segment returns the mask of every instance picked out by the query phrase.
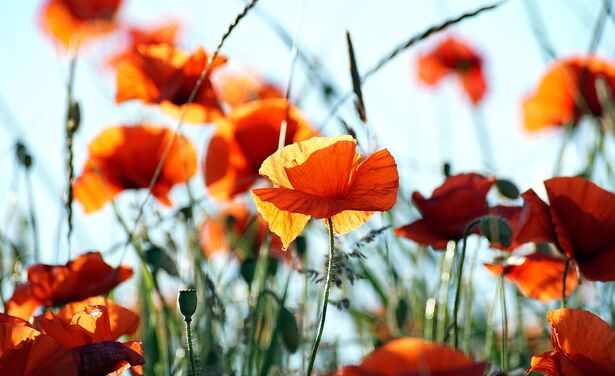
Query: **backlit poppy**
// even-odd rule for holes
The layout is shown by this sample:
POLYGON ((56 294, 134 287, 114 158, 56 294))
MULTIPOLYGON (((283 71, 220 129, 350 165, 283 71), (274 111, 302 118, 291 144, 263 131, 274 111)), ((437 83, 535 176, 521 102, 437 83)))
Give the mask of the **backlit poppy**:
POLYGON ((523 194, 524 207, 520 220, 517 239, 524 242, 552 242, 568 257, 575 260, 583 276, 589 280, 606 281, 615 281, 615 209, 615 195, 580 177, 557 177, 544 182, 549 200, 549 205, 545 204, 531 189, 523 194))
POLYGON ((547 312, 547 320, 551 329, 552 351, 532 357, 530 368, 526 371, 526 375, 536 372, 549 376, 583 376, 587 375, 600 376, 606 376, 615 374, 615 333, 610 325, 594 314, 583 310, 565 308, 547 312))
MULTIPOLYGON (((565 261, 559 258, 544 254, 538 253, 534 253, 526 256, 519 256, 513 255, 501 263, 491 264, 484 264, 491 273, 497 276, 502 274, 510 281, 516 284, 521 292, 526 296, 547 303, 556 299, 561 299, 563 287, 563 275, 565 268, 565 261)), ((575 263, 571 263, 567 272, 566 287, 566 295, 570 295, 574 290, 578 284, 578 280, 575 263)))
POLYGON ((448 346, 431 343, 418 338, 406 337, 394 340, 375 350, 369 355, 358 366, 347 366, 340 369, 334 376, 419 376, 423 375, 438 376, 482 376, 487 368, 487 362, 476 362, 471 358, 463 353, 448 346))
POLYGON ((168 23, 152 29, 145 29, 134 27, 132 27, 127 30, 128 38, 128 46, 121 52, 117 54, 110 59, 110 63, 115 66, 124 59, 133 59, 138 61, 139 57, 138 53, 136 51, 139 46, 144 45, 153 45, 165 43, 167 44, 174 45, 176 40, 179 29, 179 25, 176 23, 168 23))
POLYGON ((115 26, 115 16, 123 0, 47 0, 43 7, 41 22, 44 29, 55 39, 64 45, 68 47, 72 40, 83 40, 113 30, 115 26))
POLYGON ((256 71, 246 68, 240 69, 219 69, 213 79, 215 87, 217 87, 221 101, 234 108, 252 101, 273 98, 285 98, 284 93, 277 87, 260 76, 256 71))
POLYGON ((445 249, 448 241, 461 239, 468 224, 473 220, 489 214, 490 210, 486 198, 489 191, 495 182, 495 178, 488 178, 478 174, 471 173, 449 176, 442 185, 434 190, 430 198, 425 198, 420 192, 415 191, 412 196, 412 200, 423 217, 396 230, 396 234, 410 239, 420 244, 431 246, 435 249, 445 249))
POLYGON ((264 160, 277 150, 281 123, 286 119, 287 107, 289 120, 286 131, 286 144, 308 139, 317 133, 307 122, 296 108, 292 106, 288 107, 286 99, 267 99, 252 102, 234 109, 228 114, 227 119, 221 119, 209 144, 202 166, 206 185, 210 194, 217 199, 224 200, 245 192, 254 184, 259 177, 259 169, 264 160))
POLYGON ((101 208, 123 190, 148 188, 158 166, 170 143, 172 143, 152 192, 159 202, 166 205, 171 205, 169 194, 174 185, 185 182, 196 173, 196 152, 188 139, 165 128, 146 125, 136 126, 114 126, 103 131, 89 144, 89 155, 82 172, 75 181, 73 189, 76 200, 80 202, 86 212, 92 212, 101 208))
POLYGON ((54 306, 70 302, 79 301, 89 297, 105 294, 120 283, 128 279, 132 274, 131 268, 123 265, 116 269, 105 263, 100 253, 96 252, 89 252, 79 256, 65 265, 54 265, 36 264, 29 267, 27 274, 27 282, 17 286, 12 297, 7 303, 7 313, 24 319, 28 320, 39 305, 54 306))
POLYGON ((611 92, 615 91, 615 64, 610 61, 593 56, 568 58, 556 61, 548 70, 540 82, 535 92, 524 101, 523 105, 525 130, 536 131, 551 126, 559 126, 579 120, 583 115, 601 116, 602 108, 596 88, 597 81, 601 78, 611 92))
POLYGON ((334 232, 346 234, 368 220, 374 211, 385 211, 391 209, 395 202, 398 190, 399 180, 396 162, 387 149, 381 150, 361 161, 356 149, 356 141, 350 136, 329 137, 316 137, 289 145, 277 151, 266 159, 259 170, 260 174, 275 184, 275 188, 263 188, 251 190, 258 211, 269 225, 270 230, 279 236, 285 248, 300 234, 310 217, 325 219, 331 218, 334 232))
POLYGON ((117 81, 116 102, 121 103, 130 100, 139 100, 147 104, 156 104, 164 111, 177 118, 185 111, 184 121, 188 123, 207 123, 215 120, 223 115, 222 108, 210 79, 211 72, 226 62, 226 58, 221 56, 216 57, 192 103, 187 107, 188 99, 209 59, 209 55, 200 47, 190 55, 168 44, 157 44, 155 45, 141 45, 136 48, 136 54, 130 58, 119 60, 117 68, 117 81))
POLYGON ((418 75, 420 80, 429 86, 433 86, 439 83, 441 79, 448 75, 455 75, 460 81, 466 93, 474 105, 479 103, 485 95, 487 88, 487 84, 483 72, 483 61, 479 54, 475 51, 466 43, 454 37, 448 37, 439 43, 434 50, 420 56, 418 60, 418 75))

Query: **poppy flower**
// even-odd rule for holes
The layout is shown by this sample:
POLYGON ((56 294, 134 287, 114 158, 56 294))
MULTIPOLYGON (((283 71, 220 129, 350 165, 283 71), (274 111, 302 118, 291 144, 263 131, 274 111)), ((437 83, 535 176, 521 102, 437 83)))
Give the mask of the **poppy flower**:
POLYGON ((39 305, 54 306, 81 300, 106 293, 122 282, 132 276, 132 269, 126 265, 114 268, 105 263, 99 252, 89 252, 79 256, 65 265, 54 265, 36 264, 29 267, 27 273, 27 282, 17 286, 13 295, 7 303, 7 313, 24 319, 28 320, 39 305))
POLYGON ((396 230, 396 234, 413 240, 420 244, 431 246, 435 249, 445 249, 448 241, 461 239, 468 224, 476 219, 489 214, 490 210, 486 198, 489 191, 495 182, 495 178, 489 178, 473 173, 456 175, 448 177, 442 185, 434 190, 430 198, 425 198, 420 192, 415 191, 412 196, 412 200, 423 217, 396 230))
POLYGON ((55 375, 77 376, 78 370, 71 352, 65 349, 51 337, 43 334, 30 326, 18 324, 10 320, 0 322, 0 375, 32 376, 55 375))
MULTIPOLYGON (((208 216, 202 223, 199 230, 199 235, 201 247, 206 257, 210 257, 214 254, 221 252, 232 251, 237 247, 244 243, 247 247, 247 257, 258 255, 262 243, 265 239, 267 234, 267 224, 258 216, 251 213, 245 204, 236 203, 224 208, 216 217, 208 216)), ((274 234, 271 241, 270 252, 271 257, 282 260, 290 258, 290 253, 282 251, 282 244, 280 238, 274 234)))
POLYGON ((524 206, 520 220, 517 238, 523 242, 552 242, 568 257, 575 260, 583 276, 589 280, 602 281, 611 281, 615 280, 615 211, 615 195, 580 177, 556 177, 544 182, 549 200, 549 205, 545 204, 531 189, 523 194, 524 206))
POLYGON ((215 132, 210 141, 202 166, 206 186, 211 195, 220 200, 227 200, 239 194, 246 192, 259 178, 259 169, 264 160, 277 150, 281 124, 285 120, 288 109, 288 120, 286 132, 286 144, 308 139, 317 134, 295 107, 288 105, 286 99, 266 99, 248 103, 232 110, 226 118, 219 121, 215 132))
POLYGON ((72 39, 84 40, 113 30, 115 26, 115 16, 123 0, 47 0, 43 7, 41 18, 42 27, 55 39, 65 46, 69 46, 72 39))
POLYGON ((466 93, 475 106, 481 101, 485 94, 487 89, 487 84, 483 72, 483 62, 481 56, 472 48, 466 43, 454 37, 448 37, 439 43, 434 50, 420 56, 418 60, 418 75, 420 80, 424 83, 430 86, 436 86, 446 75, 455 75, 460 81, 466 93))
POLYGON ((188 123, 207 123, 215 120, 223 115, 222 108, 215 90, 210 79, 211 72, 226 62, 226 58, 221 56, 216 57, 192 103, 187 107, 188 99, 209 59, 209 55, 200 47, 190 55, 168 44, 158 44, 154 45, 143 45, 137 46, 135 55, 129 58, 120 60, 117 67, 116 92, 116 102, 120 103, 130 100, 139 100, 146 104, 156 104, 164 111, 178 119, 185 110, 184 121, 188 123))
POLYGON ((448 346, 431 343, 418 338, 406 337, 394 340, 375 350, 369 355, 358 366, 347 366, 340 369, 334 376, 418 376, 422 375, 441 376, 481 376, 485 373, 488 364, 484 362, 476 362, 471 358, 463 353, 448 346))
POLYGON ((552 351, 532 357, 530 368, 526 371, 526 375, 536 372, 549 376, 582 376, 587 375, 606 376, 615 374, 615 333, 610 325, 597 316, 587 311, 568 308, 552 310, 547 313, 547 320, 551 329, 552 351))
MULTIPOLYGON (((501 263, 488 264, 484 264, 489 271, 496 276, 503 275, 510 281, 516 284, 524 296, 546 303, 562 297, 563 281, 563 275, 565 268, 565 261, 559 258, 544 254, 538 253, 534 253, 526 256, 511 256, 501 263)), ((569 267, 566 279, 566 295, 570 295, 578 285, 578 278, 575 270, 576 266, 573 262, 569 267)))
POLYGON ((83 311, 78 312, 69 320, 46 310, 45 314, 34 318, 34 324, 44 333, 52 337, 66 349, 71 351, 79 368, 80 374, 86 374, 105 375, 111 373, 119 374, 132 366, 141 366, 144 362, 140 341, 130 341, 123 343, 116 342, 119 336, 126 333, 112 331, 108 307, 100 305, 86 305, 83 311))
POLYGON ((273 84, 267 81, 254 70, 246 68, 232 70, 226 69, 218 70, 214 78, 214 84, 218 91, 221 101, 234 108, 253 101, 272 98, 284 98, 285 96, 281 90, 273 84))
POLYGON ((188 139, 165 128, 148 125, 116 126, 108 128, 98 135, 89 145, 89 155, 82 172, 75 181, 73 188, 74 195, 87 213, 101 209, 107 201, 111 201, 122 190, 148 188, 158 166, 170 143, 172 143, 152 192, 154 197, 163 204, 168 205, 172 204, 168 195, 174 185, 185 182, 196 173, 196 152, 188 139))
POLYGON ((153 45, 166 43, 174 46, 180 26, 176 23, 168 23, 152 29, 145 29, 133 27, 129 28, 127 31, 129 42, 128 46, 121 52, 113 56, 110 60, 110 65, 115 66, 124 59, 133 59, 138 61, 139 57, 136 51, 139 46, 144 45, 153 45))
POLYGON ((536 131, 551 126, 559 126, 572 122, 578 121, 583 115, 602 116, 602 108, 596 88, 597 81, 602 79, 611 92, 615 91, 615 64, 611 61, 592 56, 585 57, 574 57, 556 61, 548 70, 543 77, 534 93, 523 102, 524 122, 525 129, 529 131, 536 131))
POLYGON ((387 149, 383 149, 360 161, 360 157, 356 150, 356 139, 346 135, 331 138, 317 137, 295 143, 282 148, 267 158, 258 172, 275 184, 274 188, 253 189, 252 193, 257 209, 269 226, 270 230, 280 237, 285 248, 300 234, 310 218, 331 219, 334 231, 341 234, 348 233, 369 219, 374 211, 385 211, 391 209, 396 200, 399 182, 396 162, 387 149))

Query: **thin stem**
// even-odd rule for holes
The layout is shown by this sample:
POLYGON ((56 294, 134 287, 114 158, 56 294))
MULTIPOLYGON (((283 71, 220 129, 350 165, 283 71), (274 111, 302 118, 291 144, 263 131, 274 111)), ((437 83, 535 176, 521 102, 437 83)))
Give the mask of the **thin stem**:
POLYGON ((193 344, 192 341, 191 324, 191 320, 185 320, 186 324, 187 339, 188 345, 189 354, 191 370, 191 374, 195 376, 197 375, 196 368, 196 364, 194 356, 193 344))
POLYGON ((312 349, 308 366, 307 376, 311 375, 315 359, 321 339, 326 318, 330 290, 333 278, 335 250, 334 242, 333 225, 331 218, 327 219, 329 229, 330 253, 325 287, 322 307, 321 310, 322 311, 317 334, 312 349))
POLYGON ((499 278, 500 294, 501 303, 502 325, 501 348, 501 366, 503 372, 507 372, 508 368, 508 353, 507 349, 508 341, 508 329, 507 316, 506 299, 506 295, 504 281, 504 277, 502 274, 499 278))
POLYGON ((436 324, 437 325, 436 332, 436 343, 442 343, 445 341, 446 333, 448 312, 447 308, 449 289, 449 284, 452 266, 457 247, 457 243, 453 241, 449 241, 447 245, 440 277, 440 290, 438 293, 436 324))
POLYGON ((566 304, 567 300, 566 295, 566 286, 568 270, 569 270, 570 258, 566 257, 565 265, 562 280, 562 301, 561 308, 566 308, 566 304))
POLYGON ((67 179, 65 195, 65 207, 67 214, 67 232, 66 237, 68 253, 68 258, 71 258, 72 249, 71 241, 73 229, 73 202, 74 200, 72 188, 75 174, 74 167, 74 163, 73 138, 78 126, 78 121, 75 117, 75 102, 73 96, 73 86, 74 86, 78 47, 76 43, 71 43, 70 54, 70 58, 69 75, 67 83, 67 106, 65 124, 65 166, 67 174, 67 179))

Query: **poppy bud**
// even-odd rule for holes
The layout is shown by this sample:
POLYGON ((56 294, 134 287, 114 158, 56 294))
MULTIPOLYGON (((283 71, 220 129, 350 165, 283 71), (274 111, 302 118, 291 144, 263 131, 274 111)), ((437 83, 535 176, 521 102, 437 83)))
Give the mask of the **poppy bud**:
POLYGON ((180 311, 183 316, 185 321, 191 321, 191 316, 195 313, 197 306, 197 297, 196 290, 192 289, 185 290, 179 290, 178 300, 180 311))

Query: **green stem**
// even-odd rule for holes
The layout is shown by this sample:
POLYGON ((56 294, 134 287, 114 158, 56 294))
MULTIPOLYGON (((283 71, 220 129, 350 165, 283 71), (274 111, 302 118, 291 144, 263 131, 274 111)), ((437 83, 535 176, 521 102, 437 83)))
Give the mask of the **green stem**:
POLYGON ((502 325, 501 350, 501 366, 503 372, 507 372, 508 368, 508 353, 507 349, 508 335, 507 312, 506 303, 506 295, 504 283, 504 277, 502 274, 499 278, 500 292, 501 303, 502 325))
POLYGON ((569 268, 570 260, 567 256, 566 258, 565 265, 562 280, 562 301, 561 308, 566 308, 566 304, 567 300, 566 295, 566 288, 567 276, 569 268))
POLYGON ((311 375, 315 359, 321 339, 325 323, 330 291, 333 277, 334 267, 335 248, 334 244, 333 225, 331 218, 327 219, 329 230, 330 251, 329 260, 322 307, 322 312, 316 337, 312 349, 308 365, 307 376, 311 375))
POLYGON ((196 368, 196 363, 194 358, 194 354, 192 338, 191 327, 191 320, 185 320, 186 324, 187 338, 189 354, 191 370, 191 374, 195 376, 197 375, 196 368))
POLYGON ((448 312, 447 308, 449 289, 449 284, 452 266, 457 247, 457 243, 453 241, 448 241, 447 248, 444 257, 440 279, 440 290, 438 293, 438 298, 436 315, 436 343, 442 343, 445 341, 447 325, 447 320, 448 312))

